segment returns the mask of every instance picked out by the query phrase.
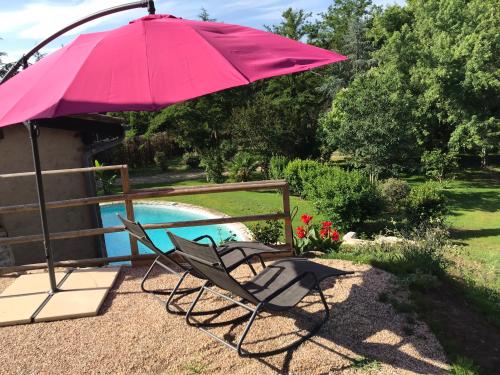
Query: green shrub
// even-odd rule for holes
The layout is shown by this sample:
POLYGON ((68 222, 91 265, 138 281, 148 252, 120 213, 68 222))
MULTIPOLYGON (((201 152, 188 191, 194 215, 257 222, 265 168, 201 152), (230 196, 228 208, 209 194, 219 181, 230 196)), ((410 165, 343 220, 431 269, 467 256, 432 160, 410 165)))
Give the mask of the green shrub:
POLYGON ((231 180, 238 182, 245 182, 250 180, 259 163, 256 157, 248 152, 240 151, 234 157, 229 167, 229 173, 231 180))
MULTIPOLYGON (((102 188, 104 194, 106 195, 112 193, 112 188, 117 176, 113 171, 101 170, 97 170, 95 173, 96 182, 98 187, 102 188)), ((95 160, 94 165, 96 167, 102 167, 106 165, 96 160, 95 160)))
POLYGON ((283 225, 281 221, 273 220, 268 220, 264 223, 258 223, 250 227, 250 229, 254 235, 254 239, 259 242, 267 244, 277 244, 283 231, 283 225))
POLYGON ((284 179, 285 177, 285 169, 289 163, 289 159, 287 157, 279 155, 274 155, 276 156, 272 156, 269 162, 269 177, 272 179, 284 179))
POLYGON ((219 152, 215 151, 214 152, 203 155, 201 160, 201 164, 204 168, 206 173, 207 182, 220 183, 224 182, 224 174, 223 176, 224 168, 224 163, 222 157, 219 152))
POLYGON ((480 372, 477 365, 470 359, 466 357, 459 356, 452 364, 449 371, 450 375, 479 375, 480 372))
POLYGON ((328 167, 316 161, 307 159, 306 160, 296 159, 290 162, 289 162, 284 171, 284 176, 289 185, 291 193, 303 196, 307 195, 305 187, 309 182, 313 180, 328 168, 328 167))
POLYGON ((336 167, 329 167, 326 173, 319 176, 313 181, 309 183, 307 191, 308 198, 312 200, 317 210, 321 213, 332 219, 344 231, 354 229, 365 220, 375 216, 381 212, 382 203, 378 187, 359 171, 345 171, 336 167))
POLYGON ((182 157, 184 164, 193 169, 199 167, 200 165, 201 159, 199 155, 197 153, 193 152, 185 152, 182 157))
POLYGON ((154 161, 156 166, 158 167, 163 171, 167 171, 168 169, 168 158, 164 151, 156 151, 154 157, 154 161))
POLYGON ((446 201, 441 184, 435 182, 429 181, 420 185, 414 186, 411 190, 406 201, 406 214, 409 224, 416 226, 427 223, 436 224, 442 223, 447 212, 446 201))
POLYGON ((405 202, 411 190, 410 185, 406 181, 398 179, 393 178, 389 178, 381 184, 380 189, 382 197, 386 206, 387 211, 393 213, 397 213, 400 209, 404 207, 405 202))
POLYGON ((447 153, 438 149, 430 151, 425 151, 421 158, 421 166, 423 171, 427 177, 435 179, 439 181, 443 181, 448 174, 458 167, 457 159, 457 155, 452 152, 447 153))

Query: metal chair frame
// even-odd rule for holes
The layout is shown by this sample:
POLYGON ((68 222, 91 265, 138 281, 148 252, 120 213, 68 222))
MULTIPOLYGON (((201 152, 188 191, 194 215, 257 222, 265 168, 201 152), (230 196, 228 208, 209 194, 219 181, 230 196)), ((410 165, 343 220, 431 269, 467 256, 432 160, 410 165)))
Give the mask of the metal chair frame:
MULTIPOLYGON (((260 301, 254 297, 257 302, 254 308, 243 302, 251 303, 249 301, 237 300, 214 289, 210 280, 206 281, 199 291, 186 314, 185 318, 188 325, 193 326, 201 330, 214 339, 231 349, 236 351, 240 357, 263 357, 270 356, 285 352, 294 349, 318 332, 330 316, 329 308, 319 282, 315 274, 311 272, 305 272, 290 281, 263 300, 260 301), (283 347, 269 351, 257 352, 251 352, 243 348, 244 341, 259 313, 265 310, 271 311, 276 310, 269 306, 270 302, 279 295, 287 290, 292 286, 307 277, 312 277, 314 282, 313 286, 310 290, 297 304, 301 302, 312 290, 316 290, 319 294, 324 307, 324 316, 322 320, 312 327, 306 335, 302 336, 297 340, 283 347), (192 316, 197 315, 193 310, 205 292, 209 292, 232 303, 228 307, 217 309, 222 311, 238 306, 246 309, 249 313, 235 319, 221 323, 204 323, 192 320, 192 316), (205 327, 211 327, 233 323, 244 320, 248 318, 245 328, 237 344, 235 345, 212 333, 205 327)), ((189 258, 206 265, 223 269, 227 271, 224 265, 219 263, 211 263, 192 255, 178 251, 179 255, 189 259, 189 258)))

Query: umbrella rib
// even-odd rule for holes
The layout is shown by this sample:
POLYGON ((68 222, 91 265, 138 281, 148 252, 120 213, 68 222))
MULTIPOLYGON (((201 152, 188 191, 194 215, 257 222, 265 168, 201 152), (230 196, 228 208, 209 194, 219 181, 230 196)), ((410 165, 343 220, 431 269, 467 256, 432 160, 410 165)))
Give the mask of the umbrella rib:
POLYGON ((68 91, 78 75, 81 70, 84 66, 85 65, 84 63, 88 57, 94 50, 104 39, 105 38, 99 38, 99 40, 94 44, 92 48, 90 48, 88 53, 85 59, 81 59, 81 64, 78 68, 76 72, 73 76, 73 80, 71 80, 63 91, 61 96, 60 97, 60 98, 55 105, 56 106, 52 106, 52 117, 57 117, 64 116, 64 114, 62 114, 58 116, 53 116, 56 114, 59 107, 64 99, 64 97, 68 91))
MULTIPOLYGON (((4 119, 9 116, 9 114, 13 112, 25 99, 25 97, 35 89, 36 84, 37 84, 41 81, 44 76, 45 75, 39 75, 39 76, 35 83, 30 86, 29 90, 21 96, 18 99, 11 107, 2 117, 2 119, 4 119)), ((25 120, 35 119, 41 112, 48 110, 47 109, 47 108, 46 108, 34 115, 30 118, 25 120)), ((71 46, 72 45, 68 45, 67 49, 59 56, 58 60, 62 58, 66 53, 71 46)), ((17 77, 15 76, 11 79, 16 79, 17 77)), ((8 85, 8 81, 4 84, 8 85)))
POLYGON ((147 44, 146 31, 145 22, 141 22, 143 31, 144 43, 145 52, 146 58, 146 62, 147 76, 149 92, 150 96, 150 100, 154 108, 156 111, 159 107, 156 103, 153 97, 152 87, 151 84, 151 80, 149 62, 148 46, 147 44))
POLYGON ((203 36, 198 30, 193 27, 189 27, 189 29, 193 30, 199 37, 215 51, 239 73, 248 83, 254 82, 248 78, 236 65, 234 65, 232 61, 227 58, 215 47, 206 39, 203 36))

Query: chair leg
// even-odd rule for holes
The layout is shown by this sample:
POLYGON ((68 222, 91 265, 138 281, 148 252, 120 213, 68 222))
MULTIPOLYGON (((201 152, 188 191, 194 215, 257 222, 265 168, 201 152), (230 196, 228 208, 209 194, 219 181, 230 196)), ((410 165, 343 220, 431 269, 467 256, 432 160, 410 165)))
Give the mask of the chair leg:
POLYGON ((306 335, 301 337, 297 340, 286 346, 273 350, 261 352, 250 352, 242 349, 243 341, 247 334, 250 329, 254 319, 251 318, 238 344, 237 351, 240 356, 253 358, 254 357, 263 357, 270 356, 278 354, 295 349, 299 346, 305 341, 315 335, 328 320, 330 315, 328 306, 326 300, 322 291, 318 285, 317 289, 324 307, 324 315, 323 319, 314 326, 309 331, 306 335))
MULTIPOLYGON (((173 274, 180 274, 164 264, 160 260, 161 256, 157 256, 147 271, 144 275, 140 286, 142 291, 146 293, 154 294, 159 295, 170 295, 172 292, 172 290, 156 290, 146 289, 145 285, 146 281, 149 277, 154 268, 158 266, 173 274)), ((198 291, 198 288, 188 288, 190 289, 179 290, 175 290, 175 294, 189 294, 198 291)))
POLYGON ((251 263, 250 260, 247 260, 246 263, 250 269, 254 276, 258 275, 257 274, 257 273, 251 263))
POLYGON ((146 289, 144 285, 150 274, 157 264, 157 262, 160 257, 159 256, 155 258, 155 259, 147 271, 144 275, 140 286, 142 291, 148 293, 155 293, 153 292, 155 291, 146 289))
MULTIPOLYGON (((186 315, 186 322, 190 325, 198 328, 203 331, 216 340, 237 352, 240 357, 264 357, 274 355, 295 349, 318 332, 330 316, 329 309, 326 299, 319 285, 315 288, 319 294, 324 307, 324 318, 314 326, 310 330, 306 335, 301 337, 297 340, 286 346, 273 350, 261 352, 250 352, 242 348, 244 341, 248 334, 256 318, 263 307, 263 303, 258 304, 255 309, 251 309, 247 306, 244 306, 251 311, 251 315, 246 325, 245 329, 236 346, 228 342, 204 328, 202 326, 212 326, 212 324, 205 324, 191 321, 190 319, 192 312, 205 290, 213 291, 209 288, 202 287, 192 304, 186 315)), ((224 296, 227 300, 232 300, 230 297, 224 296)))
MULTIPOLYGON (((179 295, 178 290, 185 278, 190 272, 189 271, 185 271, 181 276, 178 281, 176 285, 172 291, 171 291, 168 299, 165 304, 166 311, 172 314, 181 315, 185 314, 185 312, 181 310, 174 310, 170 308, 170 305, 174 296, 178 293, 179 295)), ((197 289, 193 291, 197 291, 197 289)))
POLYGON ((193 310, 195 306, 198 302, 205 290, 205 287, 208 283, 208 281, 203 284, 198 293, 192 303, 190 307, 186 313, 185 317, 186 321, 187 324, 191 326, 197 326, 197 324, 195 324, 191 323, 190 318, 192 314, 193 310))
POLYGON ((262 268, 265 269, 266 267, 266 266, 261 255, 262 254, 256 254, 260 261, 262 268))
POLYGON ((253 310, 239 301, 234 300, 226 296, 219 295, 233 303, 217 309, 206 311, 193 312, 195 306, 203 294, 205 290, 209 290, 213 293, 217 293, 209 288, 207 288, 208 282, 203 285, 200 291, 197 296, 193 301, 189 309, 186 313, 186 321, 188 325, 198 328, 210 334, 205 329, 201 328, 202 325, 206 327, 218 327, 227 325, 232 324, 236 324, 240 323, 249 317, 253 311, 253 310), (219 314, 239 306, 246 308, 249 312, 249 313, 233 319, 221 322, 211 323, 201 323, 194 321, 190 320, 191 316, 195 316, 214 315, 219 314))

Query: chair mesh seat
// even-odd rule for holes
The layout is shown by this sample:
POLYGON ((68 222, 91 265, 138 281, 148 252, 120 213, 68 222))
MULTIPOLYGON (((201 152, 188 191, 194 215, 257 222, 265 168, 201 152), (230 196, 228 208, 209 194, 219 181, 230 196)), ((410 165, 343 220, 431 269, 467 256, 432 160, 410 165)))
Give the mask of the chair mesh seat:
MULTIPOLYGON (((329 277, 336 277, 348 274, 350 273, 304 259, 298 258, 292 258, 274 262, 267 267, 254 278, 243 285, 245 289, 255 296, 257 299, 262 301, 299 276, 305 273, 313 273, 319 282, 329 277)), ((273 299, 266 303, 265 307, 274 310, 279 310, 288 309, 294 306, 306 296, 314 286, 316 279, 312 276, 308 276, 303 278, 273 299)))

